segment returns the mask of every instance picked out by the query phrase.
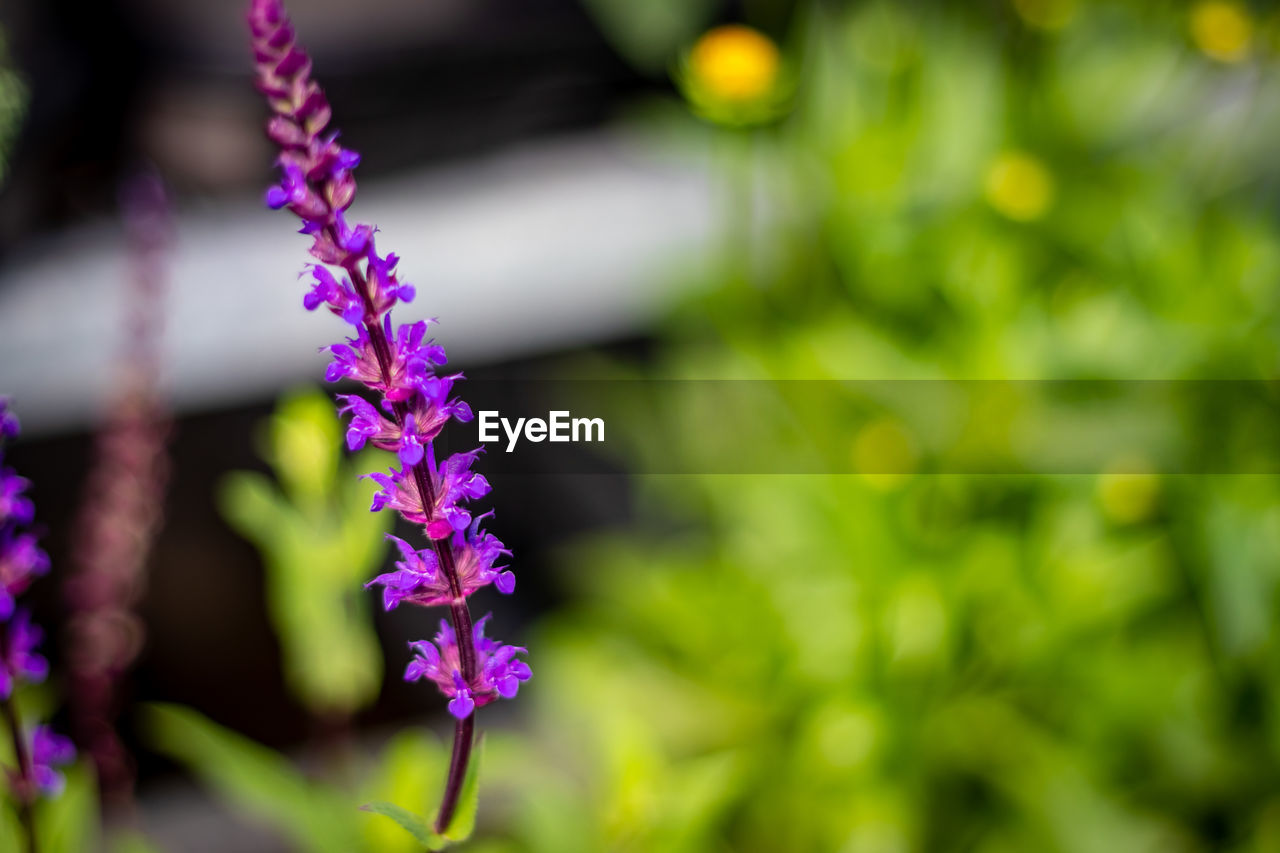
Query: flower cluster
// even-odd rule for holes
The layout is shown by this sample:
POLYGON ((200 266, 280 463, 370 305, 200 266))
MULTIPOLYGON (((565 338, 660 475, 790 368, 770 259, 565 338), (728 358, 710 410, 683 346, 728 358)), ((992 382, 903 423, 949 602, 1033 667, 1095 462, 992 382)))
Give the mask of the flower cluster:
MULTIPOLYGON (((447 604, 453 599, 449 583, 440 568, 435 550, 416 550, 408 543, 394 536, 387 536, 395 543, 403 558, 395 563, 397 571, 379 575, 365 586, 381 585, 384 589, 383 597, 385 609, 390 610, 403 602, 426 606, 447 604)), ((482 520, 493 513, 487 513, 473 521, 466 530, 455 531, 451 538, 458 581, 464 596, 492 583, 503 594, 513 593, 515 586, 515 574, 494 564, 498 559, 511 554, 495 536, 479 529, 482 520)))
POLYGON ((430 320, 393 325, 390 310, 415 296, 414 287, 399 280, 396 254, 379 255, 373 226, 348 223, 345 213, 357 191, 353 173, 360 155, 338 145, 336 132, 327 132, 331 111, 324 94, 310 76, 311 62, 298 44, 279 0, 253 0, 249 17, 257 68, 257 84, 274 112, 266 133, 280 148, 281 181, 265 194, 269 208, 286 208, 302 219, 301 233, 312 237, 311 255, 319 262, 307 268, 312 283, 302 302, 309 311, 325 306, 353 329, 345 341, 326 348, 332 359, 325 376, 328 381, 355 380, 378 397, 373 402, 360 395, 339 395, 340 413, 348 418, 347 443, 353 450, 369 444, 396 453, 401 466, 369 475, 379 485, 371 510, 391 509, 425 529, 430 547, 420 550, 395 538, 403 558, 394 572, 377 577, 369 585, 382 585, 387 609, 402 603, 449 606, 454 627, 441 634, 433 659, 422 650, 432 644, 415 644, 420 655, 405 674, 411 682, 428 673, 450 700, 449 711, 461 721, 470 717, 473 709, 501 697, 510 698, 530 675, 528 666, 511 658, 523 650, 484 639, 480 622, 473 629, 466 598, 490 583, 506 594, 514 590, 514 575, 493 565, 507 550, 474 519, 464 503, 481 498, 491 490, 487 479, 471 470, 479 451, 461 452, 437 461, 433 442, 449 420, 468 422, 473 415, 466 403, 450 396, 460 374, 442 375, 436 371, 447 363, 444 349, 426 335, 430 320))
POLYGON ((406 669, 406 679, 412 681, 425 678, 435 682, 442 692, 450 698, 449 709, 454 716, 463 718, 471 714, 474 709, 500 698, 511 698, 516 695, 520 682, 529 678, 531 674, 527 664, 515 658, 516 654, 526 652, 524 648, 501 644, 484 636, 484 624, 491 617, 485 616, 473 626, 472 640, 478 656, 479 679, 469 684, 460 677, 460 654, 455 632, 443 619, 434 641, 421 641, 410 644, 416 655, 406 669))
MULTIPOLYGON (((30 483, 0 463, 0 700, 7 705, 6 718, 12 726, 21 727, 11 697, 21 683, 42 683, 48 672, 48 663, 37 651, 44 632, 31 621, 28 611, 17 606, 16 599, 34 579, 48 572, 49 560, 38 544, 36 535, 27 527, 34 518, 34 505, 25 495, 30 483)), ((11 777, 14 793, 20 804, 27 808, 37 794, 56 795, 62 789, 63 779, 56 767, 72 761, 75 753, 70 741, 39 725, 29 736, 14 739, 25 747, 17 756, 18 767, 11 777)), ((16 437, 19 430, 18 421, 9 408, 7 399, 0 396, 0 439, 16 437)))

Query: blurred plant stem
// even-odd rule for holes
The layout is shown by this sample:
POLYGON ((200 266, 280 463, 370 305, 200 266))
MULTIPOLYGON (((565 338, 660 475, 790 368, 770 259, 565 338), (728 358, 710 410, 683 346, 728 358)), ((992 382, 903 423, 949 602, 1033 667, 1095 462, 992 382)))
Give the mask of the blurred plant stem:
MULTIPOLYGON (((33 768, 30 754, 26 744, 15 699, 12 695, 3 701, 3 713, 12 738, 12 746, 18 771, 10 780, 12 790, 25 840, 26 853, 38 853, 39 846, 33 806, 35 794, 32 779, 33 768)), ((0 653, 6 651, 0 648, 0 653)))
POLYGON ((117 820, 134 821, 134 765, 116 730, 120 683, 144 643, 144 626, 133 610, 145 590, 145 566, 160 522, 168 473, 167 444, 171 427, 158 394, 165 301, 167 256, 173 239, 171 213, 164 183, 156 174, 142 172, 123 183, 120 200, 130 255, 130 272, 122 292, 121 347, 118 369, 119 377, 108 414, 95 439, 95 458, 87 479, 77 521, 74 572, 64 589, 70 615, 67 628, 71 677, 72 715, 77 734, 95 764, 102 802, 117 820))

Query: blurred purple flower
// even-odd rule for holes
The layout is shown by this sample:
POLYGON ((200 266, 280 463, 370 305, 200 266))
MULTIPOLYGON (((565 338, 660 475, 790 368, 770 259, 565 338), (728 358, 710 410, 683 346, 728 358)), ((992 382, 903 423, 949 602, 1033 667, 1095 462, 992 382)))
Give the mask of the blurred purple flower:
MULTIPOLYGON (((37 794, 55 795, 62 790, 62 777, 52 767, 73 760, 75 752, 70 742, 42 726, 35 728, 29 750, 22 735, 23 727, 13 695, 19 684, 42 682, 48 674, 47 661, 35 651, 43 638, 43 631, 32 623, 28 612, 15 606, 15 597, 26 589, 32 580, 49 569, 49 559, 39 547, 36 535, 30 529, 23 529, 34 517, 34 508, 29 501, 18 496, 28 483, 7 469, 0 466, 0 599, 0 701, 13 738, 16 767, 10 774, 11 787, 27 837, 29 849, 37 849, 32 806, 37 794)), ((0 396, 0 439, 16 437, 19 423, 9 410, 8 399, 0 396)), ((0 463, 3 459, 3 447, 0 443, 0 463)))
POLYGON ((0 524, 11 521, 17 524, 29 524, 34 516, 34 504, 22 493, 30 486, 29 481, 6 468, 0 468, 0 524))
POLYGON ((54 768, 72 763, 75 759, 76 751, 70 739, 57 734, 49 726, 39 725, 34 730, 31 740, 31 756, 32 774, 35 785, 39 791, 47 796, 54 797, 58 796, 65 786, 64 776, 54 768))
POLYGON ((42 682, 46 678, 48 671, 47 661, 35 651, 44 637, 42 629, 31 623, 29 614, 23 609, 18 609, 10 620, 0 628, 3 633, 2 657, 0 661, 0 699, 7 699, 12 693, 15 686, 21 682, 34 684, 42 682))

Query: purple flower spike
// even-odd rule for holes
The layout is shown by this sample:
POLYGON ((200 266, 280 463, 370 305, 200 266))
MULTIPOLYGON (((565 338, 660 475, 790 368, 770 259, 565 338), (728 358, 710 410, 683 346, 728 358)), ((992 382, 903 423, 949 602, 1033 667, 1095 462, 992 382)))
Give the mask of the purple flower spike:
POLYGON ((65 782, 63 775, 54 768, 73 763, 76 755, 75 748, 69 739, 57 734, 48 726, 40 725, 35 728, 31 741, 31 754, 32 772, 35 784, 39 791, 47 796, 56 797, 62 792, 65 782))
POLYGON ((499 698, 515 696, 520 681, 529 678, 528 666, 514 657, 524 649, 493 645, 472 622, 467 597, 489 583, 506 595, 514 591, 515 574, 494 564, 509 553, 491 534, 483 533, 464 504, 487 495, 490 483, 472 469, 478 450, 437 460, 434 442, 449 420, 468 421, 474 416, 468 404, 449 395, 461 374, 437 375, 447 361, 444 349, 426 336, 431 320, 392 324, 391 309, 414 298, 416 289, 399 279, 397 254, 377 252, 375 227, 348 221, 345 213, 355 198, 358 154, 337 145, 337 134, 328 128, 332 111, 319 85, 311 79, 311 61, 299 45, 280 0, 251 0, 249 19, 258 86, 272 112, 266 134, 279 148, 280 183, 267 192, 268 206, 287 209, 302 219, 299 231, 311 239, 310 255, 321 264, 310 269, 312 283, 302 302, 308 311, 324 306, 354 327, 354 336, 324 349, 332 357, 324 375, 328 381, 356 381, 376 395, 339 395, 340 413, 347 418, 346 444, 352 451, 370 445, 396 454, 400 467, 367 475, 379 486, 370 510, 392 509, 426 530, 429 547, 419 550, 393 537, 401 556, 393 571, 376 576, 367 586, 380 586, 387 610, 404 603, 447 606, 463 641, 455 643, 453 629, 444 623, 436 644, 418 643, 405 675, 412 682, 424 677, 436 682, 449 700, 448 709, 458 720, 449 774, 435 826, 439 833, 450 823, 467 770, 474 733, 473 710, 499 698))
POLYGON ((464 719, 476 709, 501 698, 515 698, 520 683, 531 679, 531 671, 527 664, 515 657, 526 652, 524 648, 501 644, 484 636, 484 625, 490 616, 485 616, 474 625, 473 639, 479 658, 478 674, 469 684, 462 676, 455 633, 443 619, 434 641, 419 641, 409 644, 416 654, 406 669, 405 680, 411 682, 424 679, 432 680, 445 696, 449 697, 449 711, 459 719, 464 719))
MULTIPOLYGON (((28 611, 15 607, 15 597, 24 591, 34 578, 48 571, 49 562, 34 533, 22 528, 34 517, 34 507, 22 494, 28 485, 26 481, 0 465, 0 701, 6 705, 4 717, 15 729, 10 732, 16 745, 22 743, 25 737, 13 695, 19 685, 39 683, 48 676, 48 662, 36 651, 43 637, 42 629, 32 623, 28 611)), ((62 790, 63 778, 53 767, 73 761, 74 753, 70 741, 55 734, 48 727, 38 726, 34 731, 26 755, 20 745, 16 750, 17 769, 9 774, 14 803, 22 814, 20 822, 31 833, 33 804, 38 795, 55 796, 62 790)), ((0 396, 0 439, 16 437, 18 431, 18 420, 9 412, 7 399, 0 396)), ((35 834, 28 834, 28 847, 36 849, 35 834)))

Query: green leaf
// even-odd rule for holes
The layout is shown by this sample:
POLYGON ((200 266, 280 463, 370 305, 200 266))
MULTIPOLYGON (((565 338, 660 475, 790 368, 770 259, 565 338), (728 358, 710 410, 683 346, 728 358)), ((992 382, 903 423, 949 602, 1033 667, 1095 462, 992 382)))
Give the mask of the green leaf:
POLYGON ((308 781, 285 757, 208 719, 194 711, 177 705, 153 704, 146 707, 144 721, 147 740, 158 751, 187 765, 201 780, 234 807, 281 830, 299 849, 321 853, 346 853, 359 848, 356 809, 334 790, 308 781))
POLYGON ((260 546, 270 541, 272 535, 285 521, 290 512, 288 505, 270 480, 257 472, 236 471, 222 479, 217 492, 217 501, 220 513, 236 531, 260 546))
POLYGON ((324 393, 314 388, 307 388, 288 395, 281 400, 270 422, 268 459, 288 494, 297 502, 320 503, 333 491, 340 454, 342 428, 335 411, 333 401, 324 393))
MULTIPOLYGON (((385 746, 376 766, 360 789, 359 802, 385 801, 408 805, 412 811, 424 812, 438 801, 448 758, 446 748, 431 732, 419 729, 406 729, 393 736, 385 746)), ((383 853, 410 853, 420 849, 411 838, 387 821, 370 818, 361 825, 365 848, 383 853)))
POLYGON ((425 818, 392 803, 378 801, 362 806, 362 810, 388 817, 408 832, 427 849, 433 851, 441 850, 449 844, 449 840, 431 830, 425 818))
POLYGON ((484 737, 482 733, 476 739, 456 810, 443 835, 451 841, 465 841, 474 831, 478 809, 479 781, 479 769, 483 752, 484 737))
POLYGON ((43 853, 76 853, 97 848, 97 834, 100 823, 96 785, 91 771, 82 760, 65 772, 66 785, 60 796, 54 799, 41 799, 36 806, 36 820, 43 853))

